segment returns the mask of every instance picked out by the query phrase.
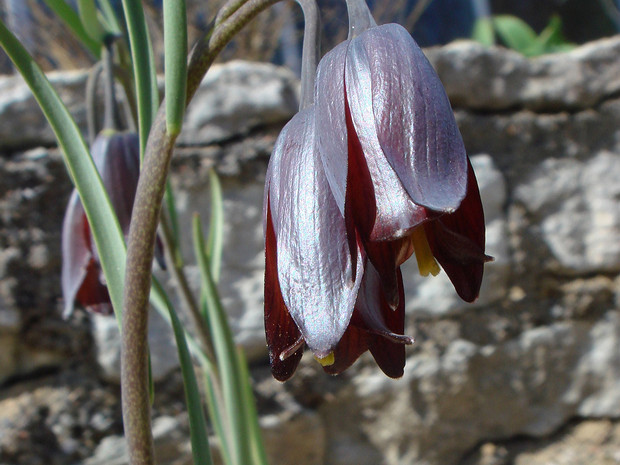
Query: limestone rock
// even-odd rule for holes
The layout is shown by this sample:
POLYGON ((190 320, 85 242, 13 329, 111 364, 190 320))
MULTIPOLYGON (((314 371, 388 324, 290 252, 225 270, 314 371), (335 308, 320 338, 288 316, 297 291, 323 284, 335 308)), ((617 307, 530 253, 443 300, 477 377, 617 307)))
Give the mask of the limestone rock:
MULTIPOLYGON (((120 335, 116 319, 112 316, 93 314, 91 318, 93 326, 93 335, 97 357, 97 361, 103 378, 114 383, 120 383, 120 335)), ((149 343, 153 381, 158 382, 164 380, 174 370, 179 366, 177 351, 173 335, 170 326, 155 310, 151 310, 149 316, 149 343)))
POLYGON ((533 227, 540 231, 541 238, 545 241, 560 271, 587 273, 599 271, 615 272, 620 270, 620 187, 617 181, 620 176, 620 155, 616 153, 602 152, 586 162, 573 159, 548 159, 542 162, 538 171, 516 189, 516 200, 522 204, 528 213, 535 218, 533 227))
POLYGON ((486 443, 466 459, 462 465, 546 465, 551 463, 563 465, 581 465, 586 464, 613 465, 620 461, 620 449, 617 444, 620 436, 620 426, 615 422, 607 420, 586 420, 579 422, 572 422, 565 428, 547 439, 540 441, 526 438, 522 438, 502 443, 486 443))
POLYGON ((322 422, 318 414, 308 410, 295 412, 283 412, 266 416, 261 419, 261 427, 265 444, 266 452, 269 458, 269 463, 273 465, 285 465, 297 462, 309 465, 323 465, 325 458, 325 434, 322 422))
MULTIPOLYGON (((155 455, 158 464, 167 465, 189 465, 193 463, 187 435, 176 418, 166 416, 154 419, 152 428, 155 447, 155 455)), ((108 436, 102 440, 96 449, 94 455, 85 461, 84 465, 125 465, 129 464, 126 439, 122 436, 108 436)))
POLYGON ((620 89, 620 65, 616 59, 620 50, 620 39, 614 37, 593 42, 566 53, 551 54, 533 58, 526 58, 516 52, 497 47, 487 48, 478 43, 467 41, 458 41, 441 48, 434 48, 427 51, 428 57, 440 76, 453 105, 478 110, 511 110, 517 108, 525 108, 537 111, 573 110, 587 108, 615 95, 620 89))
MULTIPOLYGON (((62 218, 69 193, 69 184, 58 152, 40 148, 0 157, 0 347, 0 383, 15 376, 26 375, 40 369, 59 367, 74 357, 81 358, 89 352, 88 330, 79 318, 70 322, 62 321, 58 308, 60 293, 60 239, 62 218)), ((27 130, 22 131, 13 129, 20 134, 27 130)))
MULTIPOLYGON (((7 149, 21 149, 42 146, 52 146, 56 144, 55 136, 26 83, 18 76, 6 76, 0 76, 0 111, 3 123, 0 127, 0 147, 7 149)), ((86 114, 84 106, 85 90, 87 73, 81 69, 74 71, 52 72, 47 75, 50 82, 54 87, 80 127, 85 127, 86 121, 86 114)))
POLYGON ((245 134, 254 127, 286 122, 298 109, 297 82, 292 72, 269 64, 234 61, 221 65, 214 65, 205 76, 200 88, 188 108, 179 142, 183 145, 202 145, 228 139, 245 134))
MULTIPOLYGON (((527 331, 518 338, 499 345, 479 346, 463 339, 453 341, 443 353, 422 352, 409 358, 403 380, 394 382, 384 379, 378 372, 358 375, 354 381, 359 408, 374 411, 374 419, 361 427, 367 430, 372 443, 388 459, 386 463, 456 463, 465 452, 483 439, 498 439, 520 434, 539 437, 552 433, 568 419, 577 414, 597 416, 617 416, 617 398, 620 369, 616 344, 620 333, 620 319, 616 311, 607 313, 605 320, 593 325, 586 323, 560 323, 527 331), (393 422, 396 412, 401 421, 393 422)), ((351 394, 344 390, 342 401, 349 400, 351 394)))
MULTIPOLYGON (((206 75, 189 107, 185 117, 184 128, 179 140, 180 145, 204 145, 244 135, 254 128, 274 124, 284 124, 298 109, 298 81, 291 71, 266 63, 253 63, 238 60, 223 64, 214 65, 206 75)), ((3 123, 0 128, 0 147, 13 150, 56 145, 56 139, 28 86, 20 76, 0 76, 0 113, 3 123)), ((48 73, 48 78, 80 128, 86 133, 85 89, 88 72, 83 70, 48 73)))

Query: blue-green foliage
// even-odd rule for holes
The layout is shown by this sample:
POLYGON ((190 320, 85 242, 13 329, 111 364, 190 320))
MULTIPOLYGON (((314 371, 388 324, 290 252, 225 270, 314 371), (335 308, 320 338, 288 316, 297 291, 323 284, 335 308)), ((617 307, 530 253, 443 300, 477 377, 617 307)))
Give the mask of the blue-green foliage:
POLYGON ((562 22, 558 16, 553 16, 547 25, 539 35, 524 21, 512 15, 498 15, 491 17, 479 18, 474 27, 472 38, 481 43, 489 46, 494 44, 498 41, 507 47, 529 57, 552 53, 563 52, 573 49, 575 45, 567 41, 562 32, 562 22))

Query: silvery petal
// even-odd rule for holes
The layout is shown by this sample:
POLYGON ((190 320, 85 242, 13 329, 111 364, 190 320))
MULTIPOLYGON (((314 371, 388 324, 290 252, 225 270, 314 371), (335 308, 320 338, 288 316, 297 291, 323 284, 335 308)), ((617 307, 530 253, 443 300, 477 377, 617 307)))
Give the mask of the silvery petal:
POLYGON ((467 169, 465 149, 448 100, 440 80, 421 50, 405 29, 394 23, 370 29, 351 41, 348 49, 346 61, 346 88, 353 121, 367 159, 384 156, 397 174, 407 192, 415 203, 437 211, 454 211, 465 196, 467 180, 467 169))
MULTIPOLYGON (((365 238, 374 241, 393 240, 404 236, 407 231, 426 220, 426 209, 414 203, 404 188, 400 180, 384 156, 374 156, 381 151, 375 131, 367 131, 365 127, 356 128, 353 122, 347 100, 345 108, 348 134, 348 150, 349 170, 347 182, 347 202, 351 203, 353 215, 358 226, 363 233, 365 238), (373 150, 368 149, 372 146, 373 150)), ((366 107, 364 111, 372 113, 371 100, 367 99, 357 103, 358 108, 366 107)))
POLYGON ((315 99, 316 105, 316 129, 318 134, 317 145, 328 181, 341 214, 344 215, 345 194, 347 185, 347 131, 345 117, 345 103, 344 74, 346 53, 349 41, 345 41, 338 45, 321 59, 317 70, 315 99))
POLYGON ((348 243, 344 218, 338 207, 316 150, 316 139, 314 107, 310 107, 296 115, 288 125, 288 129, 283 135, 281 157, 273 168, 279 172, 279 179, 271 178, 269 192, 277 246, 278 276, 283 299, 291 316, 299 328, 309 348, 319 357, 327 356, 337 345, 349 324, 363 273, 363 259, 361 249, 358 245, 356 261, 352 260, 348 243), (353 262, 358 269, 353 269, 353 262))

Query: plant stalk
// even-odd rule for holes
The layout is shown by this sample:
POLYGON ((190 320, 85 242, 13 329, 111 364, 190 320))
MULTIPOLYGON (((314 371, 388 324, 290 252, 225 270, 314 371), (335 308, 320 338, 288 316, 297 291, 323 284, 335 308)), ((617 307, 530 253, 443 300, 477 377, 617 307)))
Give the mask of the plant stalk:
MULTIPOLYGON (((166 132, 165 102, 161 103, 146 145, 144 161, 136 193, 128 239, 125 286, 123 302, 121 360, 122 409, 129 454, 130 465, 154 465, 154 459, 148 387, 148 349, 147 345, 148 309, 155 238, 171 158, 176 136, 166 132)), ((190 102, 202 79, 217 55, 239 30, 259 13, 280 0, 249 0, 228 18, 212 30, 193 48, 189 66, 186 105, 190 102)))

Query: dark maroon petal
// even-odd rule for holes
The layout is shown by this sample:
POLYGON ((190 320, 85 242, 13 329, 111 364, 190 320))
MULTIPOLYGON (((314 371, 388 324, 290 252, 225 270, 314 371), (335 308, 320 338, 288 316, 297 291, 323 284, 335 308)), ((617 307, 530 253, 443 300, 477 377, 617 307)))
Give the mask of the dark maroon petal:
POLYGON ((73 311, 76 301, 87 310, 104 314, 112 314, 112 308, 108 292, 100 265, 92 251, 91 235, 86 216, 78 195, 75 189, 70 198, 63 223, 62 242, 62 264, 61 279, 63 296, 65 304, 63 316, 68 317, 73 311))
POLYGON ((402 287, 402 281, 399 282, 397 272, 400 260, 404 249, 410 257, 412 248, 410 241, 406 238, 393 241, 365 242, 364 247, 369 260, 378 272, 382 286, 384 295, 391 306, 394 308, 399 304, 400 287, 402 287))
POLYGON ((293 374, 303 354, 303 345, 283 360, 280 355, 294 345, 302 335, 290 316, 282 298, 277 273, 277 249, 275 235, 271 218, 270 209, 267 199, 267 209, 265 225, 265 279, 264 296, 265 302, 264 323, 272 373, 275 379, 282 381, 289 379, 293 374))
POLYGON ((400 282, 400 303, 396 311, 390 308, 383 292, 379 275, 371 264, 367 264, 363 281, 359 292, 355 310, 348 328, 334 351, 334 364, 323 367, 328 374, 339 374, 354 363, 360 355, 369 349, 378 365, 386 375, 395 378, 402 376, 405 363, 405 345, 412 344, 413 338, 403 335, 405 314, 404 309, 404 293, 402 285, 402 276, 399 269, 397 277, 400 282))
POLYGON ((404 335, 405 317, 405 298, 400 267, 397 272, 397 278, 399 282, 399 306, 393 311, 386 300, 382 297, 380 301, 380 314, 376 312, 372 313, 373 317, 375 334, 371 337, 369 347, 370 351, 381 370, 388 376, 392 378, 398 378, 403 375, 406 358, 405 345, 413 344, 413 338, 404 335))
POLYGON ((63 317, 69 317, 73 311, 76 296, 87 274, 87 268, 93 256, 89 246, 90 239, 84 233, 87 222, 86 216, 78 195, 75 189, 71 195, 66 211, 63 223, 62 236, 62 262, 61 279, 64 304, 63 317))
POLYGON ((428 222, 424 226, 432 253, 445 271, 452 282, 457 292, 462 299, 468 302, 474 301, 478 296, 483 275, 484 263, 491 259, 485 253, 485 232, 484 215, 478 187, 473 169, 468 159, 468 185, 467 194, 460 207, 453 214, 446 214, 433 221, 428 222))
POLYGON ((355 261, 351 256, 344 218, 337 205, 315 148, 315 129, 314 107, 309 107, 296 115, 283 130, 276 145, 274 163, 270 172, 279 174, 269 179, 269 194, 271 213, 277 245, 278 276, 283 299, 291 316, 301 331, 308 346, 320 359, 332 352, 344 333, 349 323, 363 272, 362 250, 357 247, 355 261), (357 266, 354 272, 353 263, 357 266))
POLYGON ((372 28, 350 41, 346 59, 346 92, 354 126, 367 159, 380 160, 384 157, 394 170, 414 203, 438 211, 453 211, 458 207, 466 192, 466 153, 449 102, 439 78, 419 47, 404 28, 394 23, 372 28))
POLYGON ((361 319, 369 334, 369 348, 378 365, 386 375, 394 378, 402 376, 405 362, 405 345, 413 343, 413 338, 403 335, 405 315, 404 302, 404 293, 400 268, 396 271, 399 293, 399 303, 396 309, 391 308, 382 290, 381 279, 378 272, 371 264, 367 264, 364 277, 356 305, 356 313, 361 319))
POLYGON ((113 315, 113 308, 107 287, 104 283, 104 276, 99 263, 92 258, 86 267, 86 275, 76 296, 76 301, 88 311, 105 315, 113 315))
POLYGON ((347 329, 338 344, 334 350, 334 364, 322 367, 325 372, 332 375, 340 374, 352 365, 362 354, 368 350, 369 346, 369 340, 372 336, 363 327, 356 325, 352 322, 347 329))

